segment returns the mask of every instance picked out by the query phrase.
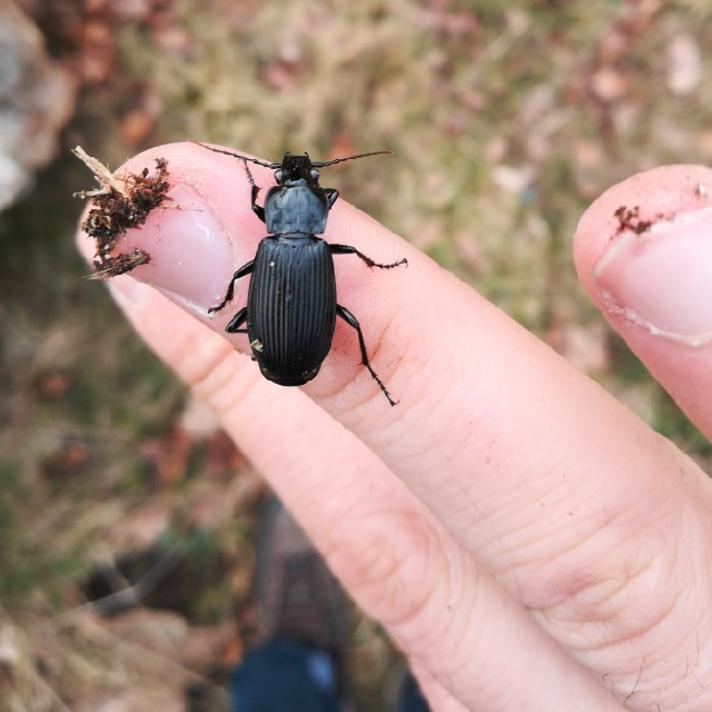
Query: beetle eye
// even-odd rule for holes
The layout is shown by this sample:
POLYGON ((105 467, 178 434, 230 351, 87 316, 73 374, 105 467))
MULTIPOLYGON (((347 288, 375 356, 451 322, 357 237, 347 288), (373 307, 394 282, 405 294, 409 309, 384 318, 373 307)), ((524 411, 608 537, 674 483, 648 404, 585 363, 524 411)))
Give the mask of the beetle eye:
POLYGON ((313 168, 310 172, 310 174, 311 178, 315 180, 318 179, 319 175, 320 175, 318 170, 314 169, 313 168))
POLYGON ((276 182, 278 183, 282 183, 284 175, 282 169, 277 169, 274 174, 276 182))

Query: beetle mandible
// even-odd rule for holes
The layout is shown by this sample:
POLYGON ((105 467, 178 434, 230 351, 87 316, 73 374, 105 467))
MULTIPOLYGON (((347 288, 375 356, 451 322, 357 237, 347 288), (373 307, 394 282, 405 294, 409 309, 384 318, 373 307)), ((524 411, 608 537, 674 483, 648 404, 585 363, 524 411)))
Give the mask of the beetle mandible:
POLYGON ((208 310, 211 314, 221 310, 233 299, 236 281, 251 274, 246 306, 237 311, 224 330, 229 333, 248 333, 253 355, 264 377, 282 386, 297 386, 305 384, 316 376, 331 347, 337 315, 356 331, 362 362, 378 385, 392 407, 397 404, 370 364, 360 324, 353 314, 337 302, 333 255, 353 254, 364 261, 369 268, 391 269, 408 263, 405 258, 390 264, 377 263, 352 246, 328 243, 317 236, 325 231, 328 214, 339 195, 337 190, 319 185, 319 169, 352 159, 391 153, 384 150, 324 161, 311 161, 308 154, 296 155, 287 152, 280 163, 270 163, 196 142, 206 149, 242 160, 251 186, 251 207, 259 219, 266 223, 268 234, 259 244, 255 258, 237 269, 231 279, 223 301, 208 310), (256 203, 259 191, 246 162, 250 162, 272 169, 277 184, 268 190, 262 207, 256 203))

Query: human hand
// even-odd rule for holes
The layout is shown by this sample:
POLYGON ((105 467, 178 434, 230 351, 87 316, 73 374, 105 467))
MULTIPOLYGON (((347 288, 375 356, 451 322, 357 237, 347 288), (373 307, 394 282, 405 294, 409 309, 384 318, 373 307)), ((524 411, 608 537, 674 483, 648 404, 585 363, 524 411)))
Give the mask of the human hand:
MULTIPOLYGON (((392 409, 359 361, 356 337, 345 325, 337 325, 333 348, 318 377, 300 390, 282 388, 264 380, 246 354, 247 338, 225 335, 224 325, 245 300, 245 285, 239 284, 231 308, 209 319, 206 308, 220 301, 235 267, 251 259, 266 230, 249 209, 249 186, 240 162, 191 144, 174 144, 145 151, 119 170, 140 171, 160 155, 168 160, 175 209, 155 210, 141 229, 128 232, 118 244, 124 252, 139 247, 151 253, 151 262, 109 282, 113 294, 141 336, 218 415, 222 424, 293 512, 357 602, 383 625, 408 657, 434 711, 632 710, 712 710, 712 483, 691 460, 515 322, 405 242, 341 199, 330 213, 325 239, 352 245, 385 263, 407 256, 410 269, 381 274, 346 256, 337 260, 338 298, 361 322, 373 366, 401 403, 392 409)), ((575 255, 580 278, 606 316, 705 433, 712 433, 712 387, 706 377, 712 357, 703 343, 712 330, 706 308, 712 199, 700 186, 712 186, 712 170, 672 166, 637 176, 605 193, 583 217, 576 236, 575 255), (616 235, 620 206, 640 206, 640 219, 662 221, 649 233, 616 235)), ((258 186, 272 184, 270 172, 253 170, 258 186)))

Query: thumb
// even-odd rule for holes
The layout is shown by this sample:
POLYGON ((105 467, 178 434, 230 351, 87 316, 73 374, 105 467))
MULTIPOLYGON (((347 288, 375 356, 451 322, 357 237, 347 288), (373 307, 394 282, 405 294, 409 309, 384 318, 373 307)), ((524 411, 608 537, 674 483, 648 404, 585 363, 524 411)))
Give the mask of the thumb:
POLYGON ((712 170, 701 166, 668 166, 654 169, 631 177, 604 193, 583 216, 577 228, 574 246, 576 267, 583 285, 606 318, 696 425, 708 436, 712 435, 712 336, 712 170))

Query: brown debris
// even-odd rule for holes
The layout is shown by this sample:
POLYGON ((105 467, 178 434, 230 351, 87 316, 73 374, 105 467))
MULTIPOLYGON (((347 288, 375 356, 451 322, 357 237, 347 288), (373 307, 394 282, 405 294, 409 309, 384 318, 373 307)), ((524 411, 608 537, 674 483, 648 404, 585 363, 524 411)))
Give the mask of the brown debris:
POLYGON ((36 379, 34 385, 37 396, 42 400, 47 401, 55 400, 65 395, 71 387, 72 383, 70 376, 62 371, 51 371, 42 374, 36 379))
POLYGON ((99 189, 77 192, 74 197, 92 198, 93 204, 81 227, 89 236, 96 239, 96 252, 93 261, 94 272, 92 278, 101 279, 123 274, 151 260, 148 252, 136 248, 130 253, 114 253, 118 238, 129 229, 141 226, 152 210, 169 198, 167 192, 169 188, 167 162, 164 158, 156 158, 156 172, 151 176, 147 167, 139 174, 130 174, 125 177, 116 177, 96 159, 90 156, 79 146, 72 150, 92 171, 100 185, 99 189))
POLYGON ((95 271, 90 277, 90 279, 104 279, 124 274, 132 270, 138 266, 150 262, 150 255, 145 251, 140 249, 136 249, 129 253, 120 253, 116 255, 110 255, 98 260, 99 253, 92 263, 95 271))
POLYGON ((43 473, 49 480, 56 479, 60 480, 70 476, 75 475, 82 471, 88 460, 89 454, 87 447, 83 442, 66 442, 60 449, 43 462, 43 473))
POLYGON ((176 424, 165 433, 159 436, 146 439, 139 447, 139 451, 145 462, 151 466, 157 484, 164 487, 168 487, 179 481, 187 472, 192 450, 190 439, 183 428, 176 424))
POLYGON ((652 227, 653 221, 640 219, 639 214, 639 205, 631 209, 625 206, 621 206, 613 213, 619 222, 619 226, 616 235, 618 235, 627 230, 631 231, 639 235, 648 231, 652 227))

